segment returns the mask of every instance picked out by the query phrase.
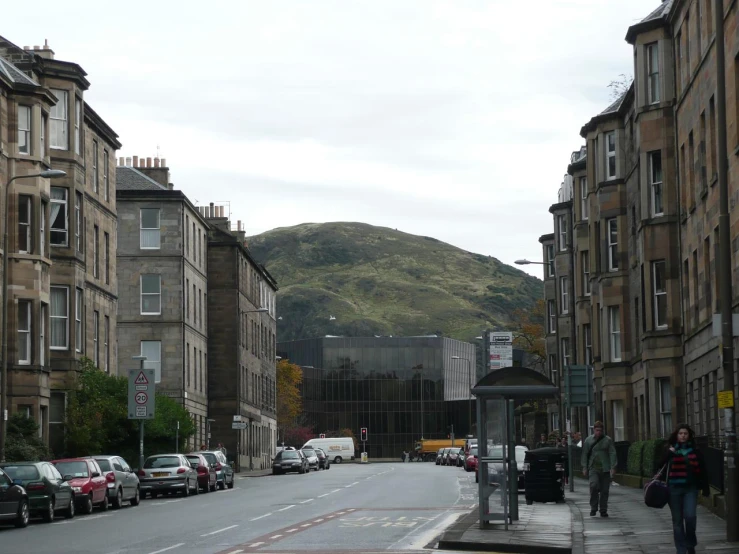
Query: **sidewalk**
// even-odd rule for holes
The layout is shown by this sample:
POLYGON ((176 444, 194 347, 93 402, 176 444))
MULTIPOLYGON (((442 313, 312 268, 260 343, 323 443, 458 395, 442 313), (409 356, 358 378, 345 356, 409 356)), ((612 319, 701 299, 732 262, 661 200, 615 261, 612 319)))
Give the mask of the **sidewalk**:
POLYGON ((243 470, 235 474, 237 478, 262 477, 272 474, 272 470, 271 468, 265 469, 243 470))

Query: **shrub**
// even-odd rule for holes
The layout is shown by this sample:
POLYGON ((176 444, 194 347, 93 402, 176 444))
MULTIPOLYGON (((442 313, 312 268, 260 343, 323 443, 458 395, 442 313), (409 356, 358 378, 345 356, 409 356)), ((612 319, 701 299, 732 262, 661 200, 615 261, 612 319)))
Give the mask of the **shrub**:
POLYGON ((642 461, 642 455, 645 441, 638 441, 631 444, 628 452, 627 469, 628 474, 635 475, 641 475, 642 461))
POLYGON ((644 442, 642 462, 642 471, 641 475, 645 477, 653 477, 659 469, 657 466, 661 460, 663 455, 666 442, 664 439, 651 439, 644 442))

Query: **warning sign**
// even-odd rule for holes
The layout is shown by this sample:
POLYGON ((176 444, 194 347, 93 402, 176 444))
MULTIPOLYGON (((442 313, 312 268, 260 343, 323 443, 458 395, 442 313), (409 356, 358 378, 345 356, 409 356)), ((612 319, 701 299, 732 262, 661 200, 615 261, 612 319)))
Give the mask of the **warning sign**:
POLYGON ((149 382, 146 376, 143 371, 140 371, 138 375, 135 380, 135 385, 149 384, 149 382))
POLYGON ((733 391, 725 390, 726 391, 721 391, 717 393, 718 399, 718 408, 721 409, 734 407, 734 398, 733 391))
POLYGON ((128 419, 150 419, 154 417, 156 405, 156 396, 155 373, 154 369, 131 369, 128 374, 129 378, 128 383, 128 419))

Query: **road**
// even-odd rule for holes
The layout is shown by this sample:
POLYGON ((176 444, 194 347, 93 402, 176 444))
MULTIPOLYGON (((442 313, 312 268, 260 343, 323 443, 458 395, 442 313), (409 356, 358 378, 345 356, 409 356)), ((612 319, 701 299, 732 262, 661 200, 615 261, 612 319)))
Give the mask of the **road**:
POLYGON ((7 554, 224 554, 311 552, 332 553, 421 552, 447 527, 476 503, 474 475, 457 468, 436 466, 430 463, 335 464, 327 471, 275 476, 238 478, 234 489, 188 497, 163 497, 143 500, 139 506, 99 512, 69 520, 58 518, 51 525, 35 520, 25 529, 0 527, 0 553, 7 554))

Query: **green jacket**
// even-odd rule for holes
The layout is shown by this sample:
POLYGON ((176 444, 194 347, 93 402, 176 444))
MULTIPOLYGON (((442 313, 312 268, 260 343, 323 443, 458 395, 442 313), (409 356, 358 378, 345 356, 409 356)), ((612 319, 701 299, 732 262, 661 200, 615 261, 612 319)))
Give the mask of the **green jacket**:
POLYGON ((601 471, 607 472, 616 467, 617 463, 617 456, 613 441, 610 437, 605 436, 595 444, 595 436, 591 435, 583 443, 581 464, 583 468, 587 468, 588 472, 592 471, 596 462, 596 458, 600 463, 601 471), (591 450, 591 446, 593 448, 588 461, 588 454, 591 450))

